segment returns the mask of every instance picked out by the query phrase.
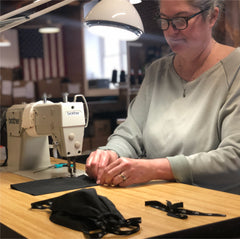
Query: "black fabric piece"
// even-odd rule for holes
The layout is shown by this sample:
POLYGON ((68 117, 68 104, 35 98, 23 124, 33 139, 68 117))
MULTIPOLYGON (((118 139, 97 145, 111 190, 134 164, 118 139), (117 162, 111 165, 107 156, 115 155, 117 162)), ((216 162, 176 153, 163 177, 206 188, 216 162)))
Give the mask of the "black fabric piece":
POLYGON ((140 228, 139 223, 141 223, 141 218, 131 218, 126 220, 116 208, 114 204, 107 198, 103 196, 98 195, 95 189, 91 188, 92 189, 84 189, 62 195, 62 196, 42 201, 36 202, 31 204, 32 209, 50 209, 52 212, 50 216, 50 220, 55 223, 75 230, 82 231, 86 235, 87 235, 91 238, 101 238, 108 233, 111 233, 119 235, 129 235, 139 231, 140 228))
POLYGON ((230 219, 219 222, 209 224, 201 226, 183 230, 166 234, 155 236, 147 239, 169 238, 184 238, 182 239, 191 238, 216 238, 214 239, 221 238, 236 238, 240 239, 240 217, 230 219))
POLYGON ((95 180, 89 178, 89 177, 85 175, 81 175, 78 177, 63 177, 40 180, 37 180, 23 183, 15 184, 11 184, 11 188, 16 190, 36 196, 36 195, 40 195, 57 192, 70 190, 87 187, 93 186, 97 185, 95 181, 95 180))
POLYGON ((173 204, 169 201, 168 200, 166 205, 158 201, 146 201, 145 204, 145 206, 150 206, 157 209, 167 212, 167 215, 173 217, 181 219, 186 219, 189 217, 186 215, 190 215, 207 216, 218 216, 223 217, 227 216, 225 214, 207 213, 185 209, 183 207, 183 202, 181 202, 173 204))
POLYGON ((25 239, 27 238, 18 233, 13 230, 2 223, 0 223, 0 238, 5 239, 25 239))

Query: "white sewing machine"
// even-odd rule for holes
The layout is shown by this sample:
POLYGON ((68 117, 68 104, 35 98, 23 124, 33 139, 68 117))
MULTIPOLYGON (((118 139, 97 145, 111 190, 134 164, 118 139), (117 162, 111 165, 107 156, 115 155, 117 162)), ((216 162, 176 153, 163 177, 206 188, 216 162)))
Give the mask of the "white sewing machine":
POLYGON ((84 129, 88 124, 88 120, 89 116, 87 104, 84 95, 76 95, 73 102, 69 102, 66 96, 64 102, 54 103, 45 100, 34 103, 14 105, 8 109, 6 114, 7 126, 8 150, 8 163, 7 170, 15 173, 35 179, 49 178, 67 176, 72 173, 72 165, 75 166, 74 157, 81 155, 82 151, 83 138, 84 134, 84 129), (61 157, 68 159, 68 167, 58 168, 51 168, 37 173, 38 170, 46 168, 51 165, 49 147, 48 136, 51 136, 53 143, 53 151, 57 150, 61 157), (77 102, 78 97, 82 98, 83 102, 77 102), (84 106, 85 104, 86 118, 84 111, 84 106))

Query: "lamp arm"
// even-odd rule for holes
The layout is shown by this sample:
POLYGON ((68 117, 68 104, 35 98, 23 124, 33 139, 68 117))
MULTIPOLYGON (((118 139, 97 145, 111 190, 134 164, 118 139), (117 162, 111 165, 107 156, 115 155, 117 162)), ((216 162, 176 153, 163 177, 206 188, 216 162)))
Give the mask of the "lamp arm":
POLYGON ((26 22, 43 15, 57 9, 69 4, 72 2, 77 1, 75 0, 65 0, 55 4, 51 6, 41 10, 37 12, 26 16, 19 19, 20 18, 12 18, 12 23, 11 21, 9 22, 10 19, 9 18, 17 15, 26 11, 34 8, 50 1, 52 0, 41 0, 28 5, 21 8, 13 11, 4 15, 0 16, 0 26, 2 25, 4 26, 0 27, 0 33, 7 30, 26 22), (6 22, 6 24, 3 23, 6 22))
POLYGON ((36 7, 46 3, 52 0, 42 0, 40 1, 34 2, 25 6, 10 12, 1 16, 0 17, 0 21, 2 21, 9 18, 17 15, 21 13, 36 7))

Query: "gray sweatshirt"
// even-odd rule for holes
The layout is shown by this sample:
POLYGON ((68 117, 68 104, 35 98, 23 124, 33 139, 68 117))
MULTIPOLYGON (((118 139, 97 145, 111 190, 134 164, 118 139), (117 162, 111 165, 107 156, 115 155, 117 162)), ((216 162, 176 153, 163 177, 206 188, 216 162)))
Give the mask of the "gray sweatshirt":
POLYGON ((147 69, 144 80, 137 96, 131 103, 128 110, 128 116, 125 122, 120 125, 109 138, 108 144, 101 148, 114 150, 119 156, 133 158, 146 158, 150 159, 159 158, 168 158, 175 178, 179 182, 240 194, 240 48, 238 48, 228 56, 222 60, 195 80, 191 82, 186 82, 179 77, 173 66, 173 60, 174 54, 169 55, 157 60, 147 69))

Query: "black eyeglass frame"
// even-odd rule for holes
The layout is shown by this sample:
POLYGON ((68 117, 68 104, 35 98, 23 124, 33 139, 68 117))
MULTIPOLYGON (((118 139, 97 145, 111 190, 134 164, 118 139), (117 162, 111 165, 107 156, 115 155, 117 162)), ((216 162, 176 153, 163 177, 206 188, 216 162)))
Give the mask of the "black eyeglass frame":
POLYGON ((172 27, 176 30, 185 30, 188 26, 188 21, 198 15, 210 9, 208 8, 206 9, 204 9, 188 17, 175 17, 171 19, 158 17, 157 20, 161 20, 162 19, 167 21, 168 25, 166 29, 162 29, 161 27, 161 30, 165 31, 169 29, 170 24, 171 22, 172 27), (184 19, 186 23, 186 26, 185 27, 180 29, 176 27, 177 26, 173 24, 173 20, 176 19, 180 19, 178 18, 183 19, 184 19))

